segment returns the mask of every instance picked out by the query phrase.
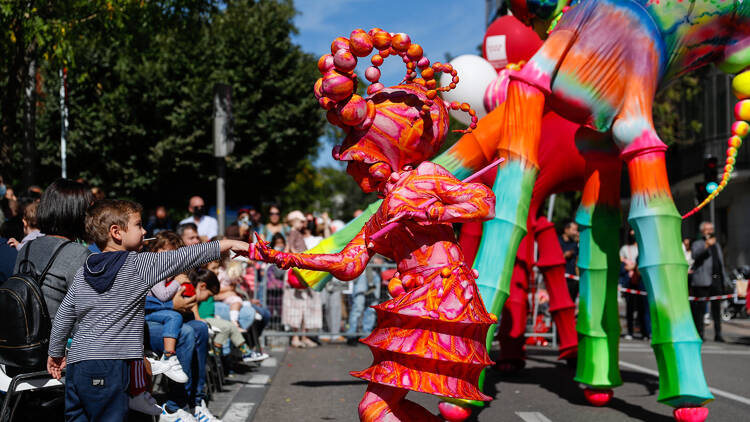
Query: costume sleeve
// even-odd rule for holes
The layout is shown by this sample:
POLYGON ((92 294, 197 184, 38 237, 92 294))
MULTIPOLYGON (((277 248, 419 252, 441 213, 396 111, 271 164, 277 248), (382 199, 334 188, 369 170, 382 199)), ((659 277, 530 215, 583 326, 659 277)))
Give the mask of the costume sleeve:
POLYGON ((366 245, 366 233, 371 235, 369 225, 366 224, 363 228, 357 235, 341 252, 332 254, 277 253, 273 262, 285 268, 293 267, 319 271, 325 271, 330 273, 334 277, 345 281, 352 280, 362 273, 371 257, 370 252, 366 245))
POLYGON ((465 183, 460 181, 441 166, 430 163, 425 163, 417 169, 421 173, 425 170, 427 176, 434 180, 434 192, 440 202, 427 210, 430 219, 443 223, 459 223, 490 219, 494 217, 495 209, 495 196, 491 189, 480 183, 465 183), (432 177, 429 173, 436 174, 432 177))

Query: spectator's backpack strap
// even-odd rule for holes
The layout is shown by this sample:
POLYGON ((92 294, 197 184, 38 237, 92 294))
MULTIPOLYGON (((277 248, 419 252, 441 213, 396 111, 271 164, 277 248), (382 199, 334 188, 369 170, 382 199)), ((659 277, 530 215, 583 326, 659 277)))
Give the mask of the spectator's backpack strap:
MULTIPOLYGON (((44 281, 48 271, 49 271, 57 256, 62 250, 65 246, 74 242, 67 240, 61 244, 56 248, 52 254, 50 259, 45 267, 42 272, 37 279, 39 283, 40 287, 44 284, 44 281)), ((27 253, 28 256, 28 250, 27 253)))

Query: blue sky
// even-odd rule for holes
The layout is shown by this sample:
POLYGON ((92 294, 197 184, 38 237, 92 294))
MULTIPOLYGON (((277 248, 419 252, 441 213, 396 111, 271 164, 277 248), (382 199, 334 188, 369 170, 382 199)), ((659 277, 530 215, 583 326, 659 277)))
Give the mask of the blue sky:
MULTIPOLYGON (((339 36, 347 37, 353 29, 361 28, 367 31, 373 27, 379 27, 390 32, 404 32, 410 35, 412 42, 420 44, 423 48, 426 56, 433 62, 437 61, 444 62, 446 52, 454 57, 463 54, 477 54, 477 47, 484 37, 485 5, 484 0, 435 0, 431 1, 385 0, 376 1, 366 0, 295 0, 294 4, 299 13, 293 21, 300 32, 292 39, 306 51, 317 57, 330 52, 330 43, 339 36)), ((388 58, 381 68, 382 73, 381 82, 388 86, 400 82, 405 72, 404 64, 399 60, 388 58)), ((319 166, 336 165, 330 154, 330 147, 323 143, 315 164, 319 166)), ((359 60, 357 71, 362 76, 366 67, 370 65, 368 57, 359 60)))

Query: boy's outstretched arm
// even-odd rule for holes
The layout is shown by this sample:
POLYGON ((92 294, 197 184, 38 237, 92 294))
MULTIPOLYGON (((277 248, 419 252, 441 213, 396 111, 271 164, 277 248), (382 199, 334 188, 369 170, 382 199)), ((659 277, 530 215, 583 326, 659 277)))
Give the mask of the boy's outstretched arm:
POLYGON ((162 280, 176 275, 209 262, 220 259, 221 253, 230 250, 239 253, 247 253, 249 243, 233 240, 222 240, 183 247, 176 250, 156 253, 146 252, 135 254, 135 265, 141 276, 147 283, 150 288, 162 280))

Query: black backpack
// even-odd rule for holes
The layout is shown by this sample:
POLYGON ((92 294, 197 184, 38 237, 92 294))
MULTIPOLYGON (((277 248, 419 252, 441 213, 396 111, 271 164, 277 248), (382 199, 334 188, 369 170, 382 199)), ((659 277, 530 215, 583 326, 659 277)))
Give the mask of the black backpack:
POLYGON ((19 266, 19 272, 13 275, 0 285, 0 318, 3 322, 0 326, 0 363, 14 367, 27 368, 35 370, 46 368, 49 340, 51 329, 51 320, 41 288, 48 272, 60 251, 71 241, 66 241, 57 247, 52 254, 50 259, 41 274, 37 274, 33 264, 28 258, 32 242, 26 245, 24 257, 19 266))

